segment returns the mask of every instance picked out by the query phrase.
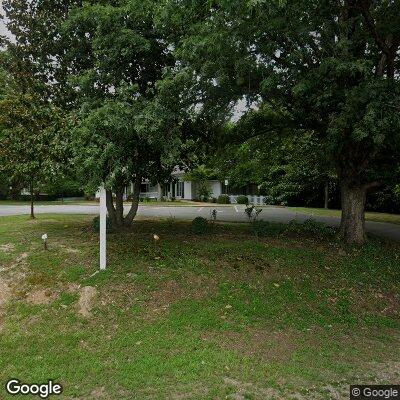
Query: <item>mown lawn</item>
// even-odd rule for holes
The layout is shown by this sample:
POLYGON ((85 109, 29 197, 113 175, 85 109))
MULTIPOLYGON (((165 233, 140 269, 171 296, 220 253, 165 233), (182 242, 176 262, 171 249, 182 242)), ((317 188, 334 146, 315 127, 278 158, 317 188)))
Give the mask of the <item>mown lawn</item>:
POLYGON ((349 383, 396 383, 400 374, 400 290, 400 244, 374 241, 361 248, 345 247, 334 239, 290 234, 255 239, 244 224, 218 225, 206 235, 192 235, 189 223, 181 222, 140 220, 131 232, 109 235, 109 270, 97 274, 98 235, 91 230, 91 217, 41 215, 36 221, 29 221, 26 216, 0 217, 0 398, 8 399, 4 389, 5 382, 12 376, 26 382, 42 382, 52 379, 63 384, 64 391, 60 399, 292 399, 347 399, 349 383), (43 232, 49 235, 49 250, 45 251, 40 239, 43 232), (152 239, 154 232, 161 237, 156 247, 152 239))
MULTIPOLYGON (((341 218, 341 210, 326 209, 320 208, 295 207, 294 207, 290 207, 290 210, 318 216, 337 217, 341 218)), ((389 223, 400 224, 400 215, 396 214, 383 213, 377 212, 367 212, 365 215, 366 220, 378 222, 384 222, 389 223)))

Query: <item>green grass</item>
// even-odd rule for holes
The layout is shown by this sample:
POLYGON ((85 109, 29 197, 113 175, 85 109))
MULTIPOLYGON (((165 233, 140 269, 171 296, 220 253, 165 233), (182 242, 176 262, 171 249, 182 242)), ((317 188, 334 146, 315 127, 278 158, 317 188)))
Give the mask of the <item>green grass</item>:
POLYGON ((12 376, 27 382, 41 382, 51 378, 64 384, 62 399, 181 399, 264 399, 268 398, 285 399, 301 394, 306 399, 327 399, 327 386, 340 391, 346 399, 349 383, 394 381, 398 372, 400 333, 399 297, 400 281, 400 244, 373 240, 364 247, 347 247, 335 240, 281 233, 273 237, 254 239, 247 224, 216 225, 211 233, 199 236, 191 234, 190 224, 182 222, 138 220, 130 232, 108 234, 108 270, 95 274, 98 262, 98 237, 91 229, 91 217, 42 215, 32 222, 26 216, 0 217, 0 282, 11 287, 12 297, 0 312, 0 399, 7 399, 3 384, 12 376), (90 318, 76 312, 82 286, 95 286, 97 293, 90 318), (31 303, 32 294, 47 290, 44 302, 31 303), (49 250, 45 251, 41 242, 43 232, 49 235, 49 250), (162 238, 156 247, 151 239, 155 232, 162 238))
MULTIPOLYGON (((319 216, 336 217, 341 217, 341 210, 337 210, 317 208, 295 207, 288 208, 293 211, 319 216)), ((396 214, 383 213, 375 212, 368 212, 365 214, 366 220, 370 221, 390 223, 396 224, 400 224, 400 215, 396 214)))

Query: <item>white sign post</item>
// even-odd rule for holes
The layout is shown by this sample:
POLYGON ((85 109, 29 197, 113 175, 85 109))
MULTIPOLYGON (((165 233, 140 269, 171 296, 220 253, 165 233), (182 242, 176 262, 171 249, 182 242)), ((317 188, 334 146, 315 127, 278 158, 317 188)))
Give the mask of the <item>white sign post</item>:
POLYGON ((104 185, 102 185, 100 189, 100 270, 105 270, 107 262, 106 259, 106 236, 107 232, 106 228, 107 221, 106 192, 104 185))

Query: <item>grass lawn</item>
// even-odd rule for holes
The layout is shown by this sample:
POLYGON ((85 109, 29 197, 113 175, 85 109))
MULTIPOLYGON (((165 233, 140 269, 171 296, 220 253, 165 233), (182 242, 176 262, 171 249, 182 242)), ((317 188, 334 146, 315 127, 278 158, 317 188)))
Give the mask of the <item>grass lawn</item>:
MULTIPOLYGON (((332 217, 341 217, 341 210, 336 210, 317 208, 295 207, 290 207, 291 210, 312 215, 332 217)), ((366 212, 366 220, 378 222, 384 222, 389 223, 400 224, 400 215, 396 214, 383 213, 375 212, 366 212)))
POLYGON ((124 234, 109 234, 109 270, 94 275, 98 262, 98 235, 91 230, 91 217, 42 215, 32 222, 26 216, 0 217, 0 399, 9 399, 4 390, 5 382, 12 377, 28 383, 54 380, 63 384, 63 399, 347 399, 349 383, 396 383, 400 374, 400 243, 373 241, 362 248, 344 246, 332 239, 305 237, 288 234, 256 240, 248 231, 248 225, 235 224, 217 225, 211 233, 198 236, 192 234, 188 222, 138 220, 132 231, 124 234), (45 251, 40 239, 43 232, 49 235, 49 250, 45 251), (153 232, 161 237, 158 248, 152 241, 153 232))

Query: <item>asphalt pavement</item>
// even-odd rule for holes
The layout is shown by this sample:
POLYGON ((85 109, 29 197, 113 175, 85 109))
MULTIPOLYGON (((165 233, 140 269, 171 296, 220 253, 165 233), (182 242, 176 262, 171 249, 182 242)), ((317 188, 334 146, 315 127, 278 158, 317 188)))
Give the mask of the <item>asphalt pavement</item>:
MULTIPOLYGON (((142 217, 167 218, 172 217, 178 219, 182 219, 191 220, 197 216, 201 216, 206 218, 210 218, 210 214, 213 209, 217 209, 217 220, 229 222, 244 222, 248 220, 244 211, 245 206, 241 205, 219 206, 212 207, 206 206, 147 206, 141 205, 138 211, 138 215, 142 217)), ((261 219, 276 222, 287 223, 293 220, 303 222, 311 217, 315 220, 325 223, 330 226, 339 226, 340 222, 340 218, 334 217, 311 216, 311 215, 293 211, 283 207, 277 207, 270 206, 264 207, 259 217, 261 219)), ((99 205, 76 204, 72 205, 65 204, 63 205, 39 205, 35 206, 35 213, 40 214, 92 214, 94 215, 99 213, 99 205)), ((375 235, 400 241, 400 225, 368 221, 367 220, 366 225, 367 232, 375 235)), ((29 205, 0 205, 0 216, 23 215, 31 213, 29 205)), ((124 209, 128 212, 128 206, 124 209)))

